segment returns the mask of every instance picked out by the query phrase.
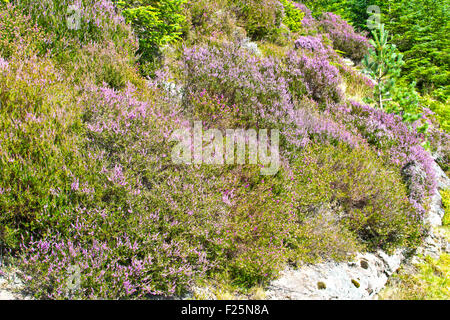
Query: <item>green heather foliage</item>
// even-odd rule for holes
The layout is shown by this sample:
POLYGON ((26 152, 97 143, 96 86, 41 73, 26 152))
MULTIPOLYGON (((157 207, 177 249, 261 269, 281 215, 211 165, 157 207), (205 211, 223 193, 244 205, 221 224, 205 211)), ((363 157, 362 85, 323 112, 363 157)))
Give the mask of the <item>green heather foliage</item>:
MULTIPOLYGON (((69 1, 42 1, 18 0, 0 4, 0 247, 22 272, 25 285, 38 298, 65 299, 129 299, 180 296, 195 286, 209 281, 243 291, 266 285, 286 267, 329 260, 341 261, 358 251, 392 250, 399 247, 414 248, 427 233, 423 217, 436 186, 431 155, 422 147, 426 135, 417 128, 427 123, 429 144, 438 154, 437 161, 448 171, 449 148, 432 112, 423 108, 423 117, 417 121, 407 115, 416 104, 432 104, 440 123, 449 123, 444 90, 440 95, 416 96, 414 90, 394 90, 382 79, 377 83, 385 100, 388 88, 394 100, 385 110, 357 102, 374 96, 374 84, 356 68, 347 66, 338 49, 357 63, 366 52, 368 39, 335 14, 319 15, 326 2, 317 1, 313 17, 305 6, 286 0, 233 0, 77 1, 81 11, 80 29, 70 29, 67 23, 69 1), (204 129, 276 129, 280 130, 280 170, 272 176, 261 176, 259 164, 196 165, 174 164, 171 154, 176 142, 170 139, 174 130, 192 127, 193 121, 201 121, 204 129)), ((373 74, 392 75, 390 57, 374 48, 371 61, 373 74)))
POLYGON ((90 0, 82 0, 75 3, 67 0, 46 0, 42 1, 26 0, 14 0, 10 2, 16 12, 20 12, 34 23, 39 26, 44 33, 46 37, 41 49, 41 53, 49 52, 53 54, 67 54, 67 50, 72 50, 77 48, 81 45, 94 41, 101 42, 107 39, 113 40, 116 44, 130 41, 129 28, 121 23, 124 19, 120 16, 116 14, 116 9, 111 1, 96 1, 94 6, 90 0), (70 5, 75 5, 78 9, 76 10, 70 9, 70 5), (76 22, 79 17, 79 23, 76 22))
POLYGON ((364 148, 351 150, 343 144, 338 146, 321 146, 306 152, 302 161, 295 163, 295 172, 301 173, 296 179, 300 180, 298 192, 303 192, 298 205, 307 207, 312 206, 316 203, 330 203, 339 204, 341 210, 340 219, 342 224, 352 231, 371 248, 382 247, 387 249, 392 245, 403 243, 409 237, 413 241, 420 232, 419 221, 414 217, 414 212, 406 198, 407 194, 405 187, 400 184, 401 178, 398 173, 390 172, 383 166, 372 152, 364 148))
MULTIPOLYGON (((231 10, 226 10, 226 5, 228 4, 228 0, 189 0, 186 4, 184 12, 186 13, 187 23, 190 27, 183 30, 186 34, 187 41, 195 43, 199 42, 213 35, 228 37, 232 37, 233 33, 238 33, 236 27, 236 18, 231 10)), ((241 30, 242 36, 245 36, 245 29, 241 30)))
POLYGON ((283 18, 283 6, 279 1, 275 0, 260 1, 256 0, 229 0, 229 5, 233 7, 236 15, 250 37, 255 40, 260 40, 266 37, 277 33, 283 18))

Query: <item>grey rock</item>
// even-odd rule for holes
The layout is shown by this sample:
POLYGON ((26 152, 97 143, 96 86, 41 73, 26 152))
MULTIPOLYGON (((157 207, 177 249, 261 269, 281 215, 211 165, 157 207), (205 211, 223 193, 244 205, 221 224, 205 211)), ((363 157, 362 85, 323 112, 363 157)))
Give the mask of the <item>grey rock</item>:
POLYGON ((22 281, 18 278, 16 273, 12 272, 14 273, 9 273, 5 276, 0 276, 0 300, 30 300, 34 298, 24 292, 24 285, 22 281))
POLYGON ((357 254, 354 261, 339 263, 331 261, 314 265, 307 265, 297 270, 291 269, 286 269, 282 274, 280 278, 272 282, 267 289, 266 295, 268 299, 297 299, 301 300, 308 299, 349 299, 353 300, 370 299, 383 288, 387 281, 389 276, 398 269, 403 258, 403 252, 399 250, 392 255, 388 255, 384 252, 380 251, 375 254, 368 253, 362 254, 357 254), (319 283, 326 285, 319 288, 319 283))
POLYGON ((442 220, 444 216, 445 213, 442 204, 442 198, 439 192, 437 192, 431 197, 430 209, 426 217, 425 218, 425 222, 430 224, 432 226, 438 226, 442 225, 442 220))
POLYGON ((345 64, 350 67, 354 67, 355 65, 355 64, 351 59, 347 58, 344 58, 342 59, 345 64))
POLYGON ((262 53, 258 47, 257 43, 250 41, 250 39, 249 38, 245 38, 242 43, 241 46, 241 47, 245 49, 251 53, 259 57, 263 56, 262 55, 262 53))
POLYGON ((442 190, 443 189, 450 188, 450 178, 448 177, 447 176, 440 166, 435 162, 434 161, 433 167, 436 175, 437 181, 437 185, 438 189, 442 190))
POLYGON ((173 98, 177 100, 175 101, 181 101, 183 98, 183 87, 173 82, 166 81, 162 82, 163 89, 173 98))

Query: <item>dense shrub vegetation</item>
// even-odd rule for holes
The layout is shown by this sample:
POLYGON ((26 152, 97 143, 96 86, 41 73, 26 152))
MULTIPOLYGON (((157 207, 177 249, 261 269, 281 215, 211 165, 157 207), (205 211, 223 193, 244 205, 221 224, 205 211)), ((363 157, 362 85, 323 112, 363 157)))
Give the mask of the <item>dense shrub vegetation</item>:
MULTIPOLYGON (((312 12, 303 4, 287 0, 227 0, 77 1, 79 11, 68 11, 68 1, 18 1, 0 2, 0 239, 1 247, 22 271, 27 286, 38 298, 143 298, 158 295, 182 295, 194 285, 211 279, 244 290, 267 283, 289 264, 294 266, 328 259, 341 260, 359 250, 395 249, 400 246, 415 247, 428 232, 423 219, 436 186, 431 150, 446 171, 449 157, 448 136, 440 130, 449 122, 445 110, 435 115, 417 101, 420 117, 404 119, 409 91, 394 92, 398 109, 389 110, 374 103, 380 84, 348 65, 348 58, 358 65, 371 48, 367 33, 359 33, 336 13, 322 13, 318 1, 312 12), (259 165, 175 164, 170 155, 175 144, 170 137, 175 130, 191 127, 198 120, 205 129, 279 129, 281 166, 275 175, 261 176, 259 165), (81 13, 78 28, 67 28, 76 12, 81 13)), ((432 95, 415 98, 429 100, 443 107, 432 95)))
POLYGON ((448 0, 443 1, 425 0, 401 1, 337 0, 330 1, 303 1, 313 9, 313 15, 319 16, 324 12, 330 11, 338 14, 349 21, 358 30, 368 30, 367 20, 375 11, 368 10, 369 6, 379 6, 380 22, 385 24, 386 30, 393 36, 392 41, 403 55, 404 63, 401 72, 400 82, 402 87, 407 89, 412 84, 421 95, 420 100, 420 105, 430 109, 435 112, 442 128, 448 132, 449 96, 449 78, 448 23, 443 22, 449 20, 450 4, 448 0))

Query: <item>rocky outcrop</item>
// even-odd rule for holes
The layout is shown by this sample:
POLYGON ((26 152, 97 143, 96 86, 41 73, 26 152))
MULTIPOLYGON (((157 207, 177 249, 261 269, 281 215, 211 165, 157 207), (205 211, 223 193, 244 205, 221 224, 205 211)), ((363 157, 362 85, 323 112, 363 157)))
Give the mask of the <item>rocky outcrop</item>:
POLYGON ((299 300, 310 299, 347 299, 351 300, 358 299, 370 299, 384 287, 390 275, 398 269, 404 257, 403 252, 399 251, 390 256, 382 251, 380 251, 375 254, 358 254, 353 261, 345 263, 327 262, 314 265, 305 266, 297 270, 287 270, 283 272, 282 276, 271 284, 266 293, 268 299, 274 299, 278 300, 291 299, 299 300))
MULTIPOLYGON (((29 295, 23 291, 24 287, 23 283, 17 275, 17 273, 9 272, 0 277, 0 300, 27 300, 34 299, 29 295)), ((0 263, 0 269, 2 269, 2 265, 0 263)))
MULTIPOLYGON (((442 198, 439 192, 436 192, 432 197, 430 205, 430 209, 425 219, 431 226, 440 226, 442 223, 442 219, 444 215, 444 210, 442 206, 442 198)), ((434 165, 434 169, 437 181, 437 186, 438 190, 442 190, 450 187, 450 180, 445 173, 435 161, 434 165)))

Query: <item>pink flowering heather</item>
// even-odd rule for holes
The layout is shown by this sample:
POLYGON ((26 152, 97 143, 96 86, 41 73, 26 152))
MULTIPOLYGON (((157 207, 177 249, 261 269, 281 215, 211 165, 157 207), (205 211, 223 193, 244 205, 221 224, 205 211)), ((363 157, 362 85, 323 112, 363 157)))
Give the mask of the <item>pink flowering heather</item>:
MULTIPOLYGON (((286 58, 286 66, 284 70, 280 68, 280 63, 274 59, 262 59, 252 56, 245 51, 227 46, 221 49, 211 48, 195 47, 185 51, 185 56, 187 83, 195 83, 195 86, 187 86, 188 99, 203 95, 205 91, 222 97, 226 105, 233 105, 233 113, 244 119, 249 117, 272 126, 278 126, 282 123, 286 124, 281 129, 295 146, 306 145, 312 136, 324 138, 326 137, 356 145, 358 140, 346 131, 344 127, 332 121, 319 116, 309 115, 301 110, 294 110, 294 104, 298 104, 297 98, 301 99, 305 95, 312 97, 311 103, 331 101, 338 101, 343 97, 339 88, 340 78, 337 68, 331 65, 326 59, 314 58, 291 51, 286 58)), ((315 44, 321 43, 316 40, 315 44)))
POLYGON ((231 105, 237 105, 239 109, 239 117, 251 119, 257 123, 268 123, 279 125, 293 114, 293 106, 287 80, 283 76, 279 62, 274 58, 260 58, 253 56, 246 50, 228 44, 220 48, 191 47, 185 50, 184 55, 185 75, 188 85, 186 89, 187 99, 191 95, 205 90, 212 94, 223 98, 231 105))
POLYGON ((305 13, 304 17, 302 21, 302 26, 303 26, 308 30, 315 30, 317 26, 317 21, 312 17, 312 13, 310 9, 305 5, 301 3, 295 2, 294 3, 295 7, 299 9, 305 13))
POLYGON ((1 57, 0 58, 0 70, 5 70, 8 66, 9 64, 6 60, 1 57))
POLYGON ((379 153, 387 157, 391 163, 402 168, 408 167, 413 164, 419 166, 418 169, 409 173, 411 176, 409 185, 410 193, 410 200, 423 216, 425 212, 424 207, 427 198, 434 193, 436 188, 436 180, 433 165, 433 160, 431 156, 421 145, 424 140, 423 136, 412 130, 405 124, 399 116, 392 114, 387 114, 381 110, 364 105, 352 101, 348 107, 331 107, 330 111, 336 114, 338 118, 350 124, 356 128, 368 142, 376 147, 379 153))
POLYGON ((123 39, 119 41, 133 41, 131 36, 130 27, 125 24, 125 20, 119 12, 114 4, 112 0, 73 0, 46 1, 22 0, 15 3, 15 7, 21 10, 23 14, 27 15, 36 25, 46 31, 46 47, 49 51, 56 50, 66 50, 81 43, 84 44, 94 41, 102 41, 107 39, 113 37, 114 33, 120 34, 123 39), (73 21, 76 25, 77 30, 68 30, 68 18, 80 19, 77 21, 73 21), (77 10, 67 12, 70 6, 77 10), (59 36, 62 34, 66 35, 63 37, 59 36))
POLYGON ((174 295, 180 288, 180 283, 189 284, 195 277, 203 274, 210 267, 202 247, 192 248, 188 251, 183 250, 184 244, 178 240, 170 240, 169 234, 158 232, 159 215, 149 215, 151 220, 137 217, 129 221, 127 226, 119 224, 124 213, 108 211, 104 209, 92 209, 78 208, 71 212, 64 213, 64 219, 59 221, 69 221, 70 225, 56 223, 54 234, 24 245, 21 266, 26 273, 35 273, 35 277, 28 278, 27 284, 40 292, 46 298, 58 298, 85 297, 90 299, 121 297, 143 297, 155 295, 174 295), (71 288, 68 283, 71 277, 79 277, 79 285, 71 288), (34 288, 41 281, 48 286, 34 288), (72 269, 78 269, 77 274, 72 269))
POLYGON ((363 35, 356 33, 351 25, 350 25, 339 16, 329 12, 323 14, 319 23, 320 27, 328 34, 333 43, 334 48, 344 52, 347 56, 356 61, 360 61, 368 51, 369 47, 368 39, 363 35))
POLYGON ((306 93, 318 102, 337 101, 342 100, 342 93, 339 86, 341 79, 338 69, 334 66, 326 59, 320 56, 310 57, 306 55, 299 55, 294 51, 290 51, 287 56, 287 71, 293 76, 289 79, 296 80, 293 78, 296 74, 300 75, 304 84, 306 89, 306 93))
POLYGON ((311 110, 300 109, 296 111, 296 115, 294 119, 295 127, 284 130, 283 133, 288 141, 293 145, 299 148, 304 147, 312 142, 326 143, 329 141, 343 142, 352 147, 357 147, 365 142, 363 140, 359 135, 356 135, 349 131, 345 126, 334 121, 326 117, 326 115, 311 113, 311 110))
POLYGON ((296 49, 300 48, 309 50, 315 53, 320 54, 325 54, 326 52, 324 45, 323 46, 321 37, 317 36, 300 36, 294 43, 296 49))

